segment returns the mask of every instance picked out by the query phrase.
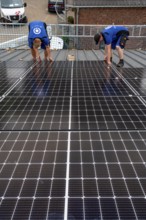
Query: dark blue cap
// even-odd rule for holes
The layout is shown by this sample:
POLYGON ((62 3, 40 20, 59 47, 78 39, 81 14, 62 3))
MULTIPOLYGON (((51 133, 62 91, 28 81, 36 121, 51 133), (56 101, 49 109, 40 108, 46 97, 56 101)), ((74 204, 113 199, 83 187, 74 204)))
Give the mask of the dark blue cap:
POLYGON ((100 36, 100 34, 98 33, 94 35, 94 40, 96 44, 96 46, 99 42, 100 36))

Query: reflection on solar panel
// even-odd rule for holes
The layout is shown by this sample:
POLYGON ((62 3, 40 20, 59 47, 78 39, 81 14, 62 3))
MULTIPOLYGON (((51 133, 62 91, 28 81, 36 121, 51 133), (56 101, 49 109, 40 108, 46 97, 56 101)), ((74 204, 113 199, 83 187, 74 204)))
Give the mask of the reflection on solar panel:
POLYGON ((140 86, 144 78, 144 69, 127 69, 118 70, 114 67, 108 70, 103 62, 74 62, 55 62, 51 65, 46 63, 38 64, 27 62, 20 62, 0 63, 3 67, 1 72, 0 109, 0 219, 7 220, 89 220, 146 219, 146 131, 146 106, 145 95, 140 86))

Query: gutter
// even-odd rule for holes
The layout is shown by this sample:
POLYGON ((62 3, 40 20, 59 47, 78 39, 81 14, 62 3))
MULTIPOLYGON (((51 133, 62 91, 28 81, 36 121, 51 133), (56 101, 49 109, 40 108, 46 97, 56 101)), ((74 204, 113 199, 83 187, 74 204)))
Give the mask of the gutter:
POLYGON ((114 6, 103 6, 105 5, 101 6, 97 5, 99 6, 94 6, 88 5, 90 6, 85 6, 71 5, 66 5, 67 8, 146 8, 146 4, 145 6, 136 6, 138 5, 133 6, 129 5, 130 6, 125 5, 127 6, 116 6, 118 5, 114 6))

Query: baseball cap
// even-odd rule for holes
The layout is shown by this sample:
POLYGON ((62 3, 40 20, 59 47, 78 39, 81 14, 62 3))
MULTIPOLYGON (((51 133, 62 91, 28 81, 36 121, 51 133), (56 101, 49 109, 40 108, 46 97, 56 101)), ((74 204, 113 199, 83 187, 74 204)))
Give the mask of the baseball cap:
POLYGON ((97 45, 99 41, 100 37, 100 34, 98 33, 94 35, 94 40, 96 44, 97 45))

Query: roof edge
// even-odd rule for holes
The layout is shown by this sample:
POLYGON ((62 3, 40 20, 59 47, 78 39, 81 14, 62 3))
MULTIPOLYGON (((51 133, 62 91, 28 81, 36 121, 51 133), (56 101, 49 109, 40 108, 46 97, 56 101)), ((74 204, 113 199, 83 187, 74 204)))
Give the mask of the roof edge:
POLYGON ((127 6, 129 5, 125 6, 116 6, 118 5, 114 6, 82 6, 70 5, 66 5, 67 8, 146 8, 146 4, 145 6, 129 6, 131 5, 127 6))

